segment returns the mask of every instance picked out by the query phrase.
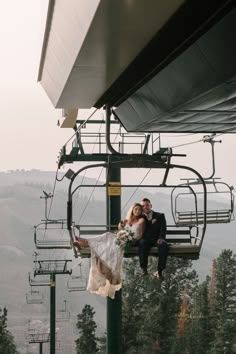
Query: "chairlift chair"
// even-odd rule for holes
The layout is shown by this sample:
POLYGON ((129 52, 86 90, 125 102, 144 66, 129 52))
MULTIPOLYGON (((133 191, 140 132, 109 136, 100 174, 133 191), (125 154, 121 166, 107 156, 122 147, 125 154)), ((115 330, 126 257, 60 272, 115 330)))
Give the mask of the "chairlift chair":
MULTIPOLYGON (((187 166, 178 165, 170 163, 170 157, 168 157, 167 162, 149 160, 145 157, 132 158, 132 154, 127 156, 128 157, 122 156, 121 160, 111 161, 108 163, 89 165, 82 168, 75 173, 73 180, 71 180, 69 187, 67 209, 67 225, 71 239, 73 234, 72 207, 72 203, 73 195, 80 186, 75 187, 72 191, 72 184, 76 177, 83 171, 89 168, 103 167, 112 168, 112 166, 119 168, 140 167, 145 168, 164 169, 165 171, 163 181, 158 187, 174 188, 175 186, 167 185, 167 180, 170 169, 178 169, 185 170, 194 174, 199 181, 199 185, 201 184, 203 199, 203 214, 201 227, 197 224, 194 225, 190 224, 183 225, 180 229, 177 224, 167 226, 167 241, 170 245, 169 250, 169 255, 171 256, 194 259, 198 259, 200 251, 203 241, 206 229, 206 186, 204 181, 200 174, 195 170, 187 166)), ((97 235, 101 234, 102 225, 95 225, 88 228, 84 227, 87 225, 77 225, 77 229, 79 230, 79 237, 83 235, 97 235)), ((82 247, 78 252, 74 249, 75 256, 90 257, 90 249, 87 247, 82 247)), ((130 247, 130 249, 125 249, 124 257, 131 257, 139 255, 137 247, 130 247)), ((158 254, 158 247, 153 247, 149 253, 154 256, 158 254)), ((108 225, 103 228, 104 232, 112 230, 111 225, 108 225)), ((120 187, 124 187, 122 184, 120 187)))
POLYGON ((58 322, 69 321, 70 317, 70 312, 68 311, 67 310, 66 300, 64 300, 64 306, 63 308, 58 310, 56 314, 56 321, 58 322))
POLYGON ((32 287, 46 286, 50 286, 51 282, 50 283, 50 279, 45 278, 45 276, 32 279, 31 276, 30 271, 28 274, 29 285, 32 287))
MULTIPOLYGON (((204 143, 208 142, 211 146, 212 164, 212 171, 210 176, 203 178, 207 191, 206 220, 206 224, 211 224, 228 223, 234 220, 234 193, 233 195, 234 188, 226 183, 219 181, 220 178, 215 177, 215 155, 214 151, 215 143, 221 143, 221 140, 215 140, 216 137, 214 133, 213 134, 204 136, 203 141, 204 143), (218 206, 224 204, 223 208, 218 206)), ((172 204, 172 214, 176 225, 179 226, 204 224, 204 216, 202 204, 203 195, 199 188, 201 181, 198 179, 186 179, 185 186, 190 189, 186 193, 178 192, 178 186, 173 189, 171 198, 172 204), (191 202, 188 208, 184 202, 188 198, 191 202)))
POLYGON ((87 278, 83 276, 82 271, 82 266, 83 265, 79 264, 79 274, 77 275, 71 275, 68 280, 67 283, 67 287, 69 292, 81 291, 85 291, 87 288, 87 278))
MULTIPOLYGON (((172 190, 171 199, 172 213, 176 226, 197 226, 203 223, 203 210, 202 206, 203 194, 199 189, 199 180, 192 180, 188 179, 186 183, 176 187, 172 190), (182 192, 184 186, 186 190, 182 192)), ((215 178, 204 181, 206 182, 207 194, 206 223, 211 224, 228 223, 234 220, 234 200, 233 187, 231 187, 226 183, 219 181, 215 178)))
POLYGON ((31 291, 26 294, 26 303, 29 304, 42 304, 43 302, 43 295, 38 291, 34 290, 33 291, 31 286, 31 291))
POLYGON ((37 249, 71 249, 71 241, 68 232, 65 220, 61 219, 62 220, 57 220, 49 221, 47 220, 40 223, 34 227, 34 241, 37 249))

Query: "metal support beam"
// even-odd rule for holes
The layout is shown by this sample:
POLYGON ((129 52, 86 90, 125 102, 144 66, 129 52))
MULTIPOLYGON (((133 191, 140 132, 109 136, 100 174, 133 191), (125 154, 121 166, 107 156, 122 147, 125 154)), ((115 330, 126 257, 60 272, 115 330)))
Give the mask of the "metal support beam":
POLYGON ((56 332, 55 324, 56 320, 56 277, 54 272, 53 271, 50 277, 51 282, 50 287, 50 354, 54 354, 57 352, 55 352, 56 332))
MULTIPOLYGON (((107 354, 122 354, 122 296, 121 289, 115 293, 115 299, 107 298, 107 354)), ((119 185, 121 176, 120 168, 111 168, 108 172, 108 178, 107 201, 107 225, 117 225, 121 218, 121 198, 119 185)))
POLYGON ((56 274, 71 274, 72 270, 67 269, 68 262, 71 262, 71 260, 34 260, 35 268, 34 275, 50 275, 50 283, 47 285, 50 285, 50 354, 56 354, 55 348, 56 340, 56 274))

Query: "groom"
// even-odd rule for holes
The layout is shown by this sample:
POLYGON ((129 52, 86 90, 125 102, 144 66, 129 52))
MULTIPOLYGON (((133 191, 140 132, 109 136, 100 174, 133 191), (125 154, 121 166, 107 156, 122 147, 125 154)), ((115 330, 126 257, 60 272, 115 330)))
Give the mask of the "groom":
POLYGON ((148 257, 151 247, 158 245, 157 246, 159 250, 159 254, 157 272, 154 273, 154 276, 162 280, 162 271, 165 269, 168 252, 168 245, 165 240, 166 236, 166 223, 165 214, 153 211, 151 201, 147 198, 143 198, 141 202, 143 209, 143 214, 146 219, 145 231, 143 237, 139 241, 139 256, 140 264, 142 271, 144 275, 148 274, 147 270, 148 262, 148 257))

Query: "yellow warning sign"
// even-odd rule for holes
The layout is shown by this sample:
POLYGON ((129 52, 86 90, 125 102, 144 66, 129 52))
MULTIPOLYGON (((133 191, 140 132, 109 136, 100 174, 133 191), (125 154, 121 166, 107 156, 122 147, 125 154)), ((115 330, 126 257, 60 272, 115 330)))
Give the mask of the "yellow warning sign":
POLYGON ((121 187, 120 182, 109 182, 108 189, 108 195, 111 196, 120 196, 121 194, 121 187))

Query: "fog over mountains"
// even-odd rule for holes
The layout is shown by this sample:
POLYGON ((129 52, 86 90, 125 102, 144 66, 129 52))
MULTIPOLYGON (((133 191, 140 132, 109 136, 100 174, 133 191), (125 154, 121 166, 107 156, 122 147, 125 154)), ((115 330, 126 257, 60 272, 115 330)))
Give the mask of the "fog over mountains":
MULTIPOLYGON (((20 353, 26 353, 25 333, 29 321, 38 320, 48 323, 49 301, 49 287, 37 288, 44 297, 44 303, 40 305, 26 304, 26 294, 31 291, 28 280, 28 272, 33 278, 33 264, 35 249, 33 234, 33 226, 45 218, 44 199, 39 197, 44 196, 43 191, 52 192, 55 179, 55 173, 35 170, 29 171, 18 171, 0 172, 0 261, 1 265, 0 280, 1 284, 0 301, 0 307, 6 306, 8 310, 9 329, 15 337, 20 353)), ((57 322, 59 343, 62 352, 72 353, 72 344, 78 335, 75 327, 76 315, 81 312, 83 306, 87 303, 94 307, 96 314, 95 319, 98 325, 98 335, 105 333, 106 300, 98 296, 83 292, 68 292, 67 286, 69 275, 58 275, 56 279, 57 287, 57 311, 63 310, 66 299, 67 309, 70 313, 70 322, 57 322), (60 338, 64 340, 60 344, 60 338)), ((235 225, 234 221, 229 224, 208 225, 206 234, 199 260, 192 262, 199 273, 200 279, 204 279, 205 275, 209 273, 212 260, 217 257, 222 249, 229 248, 236 251, 235 225)), ((85 211, 84 208, 93 188, 86 188, 74 197, 74 222, 101 224, 105 223, 106 208, 104 190, 96 189, 85 211)), ((173 224, 170 209, 170 196, 166 193, 139 189, 122 212, 123 218, 129 205, 145 196, 151 198, 155 210, 159 209, 166 213, 167 223, 173 224)), ((47 202, 50 209, 50 218, 54 219, 66 217, 66 208, 68 184, 68 179, 57 183, 53 201, 50 208, 51 199, 47 202)), ((40 254, 39 259, 71 259, 74 276, 78 273, 78 260, 74 258, 72 250, 38 250, 40 254)), ((89 260, 83 260, 82 271, 84 276, 88 276, 89 260)), ((128 199, 132 191, 124 191, 123 201, 128 199)), ((83 184, 93 184, 96 180, 84 179, 83 184)))

